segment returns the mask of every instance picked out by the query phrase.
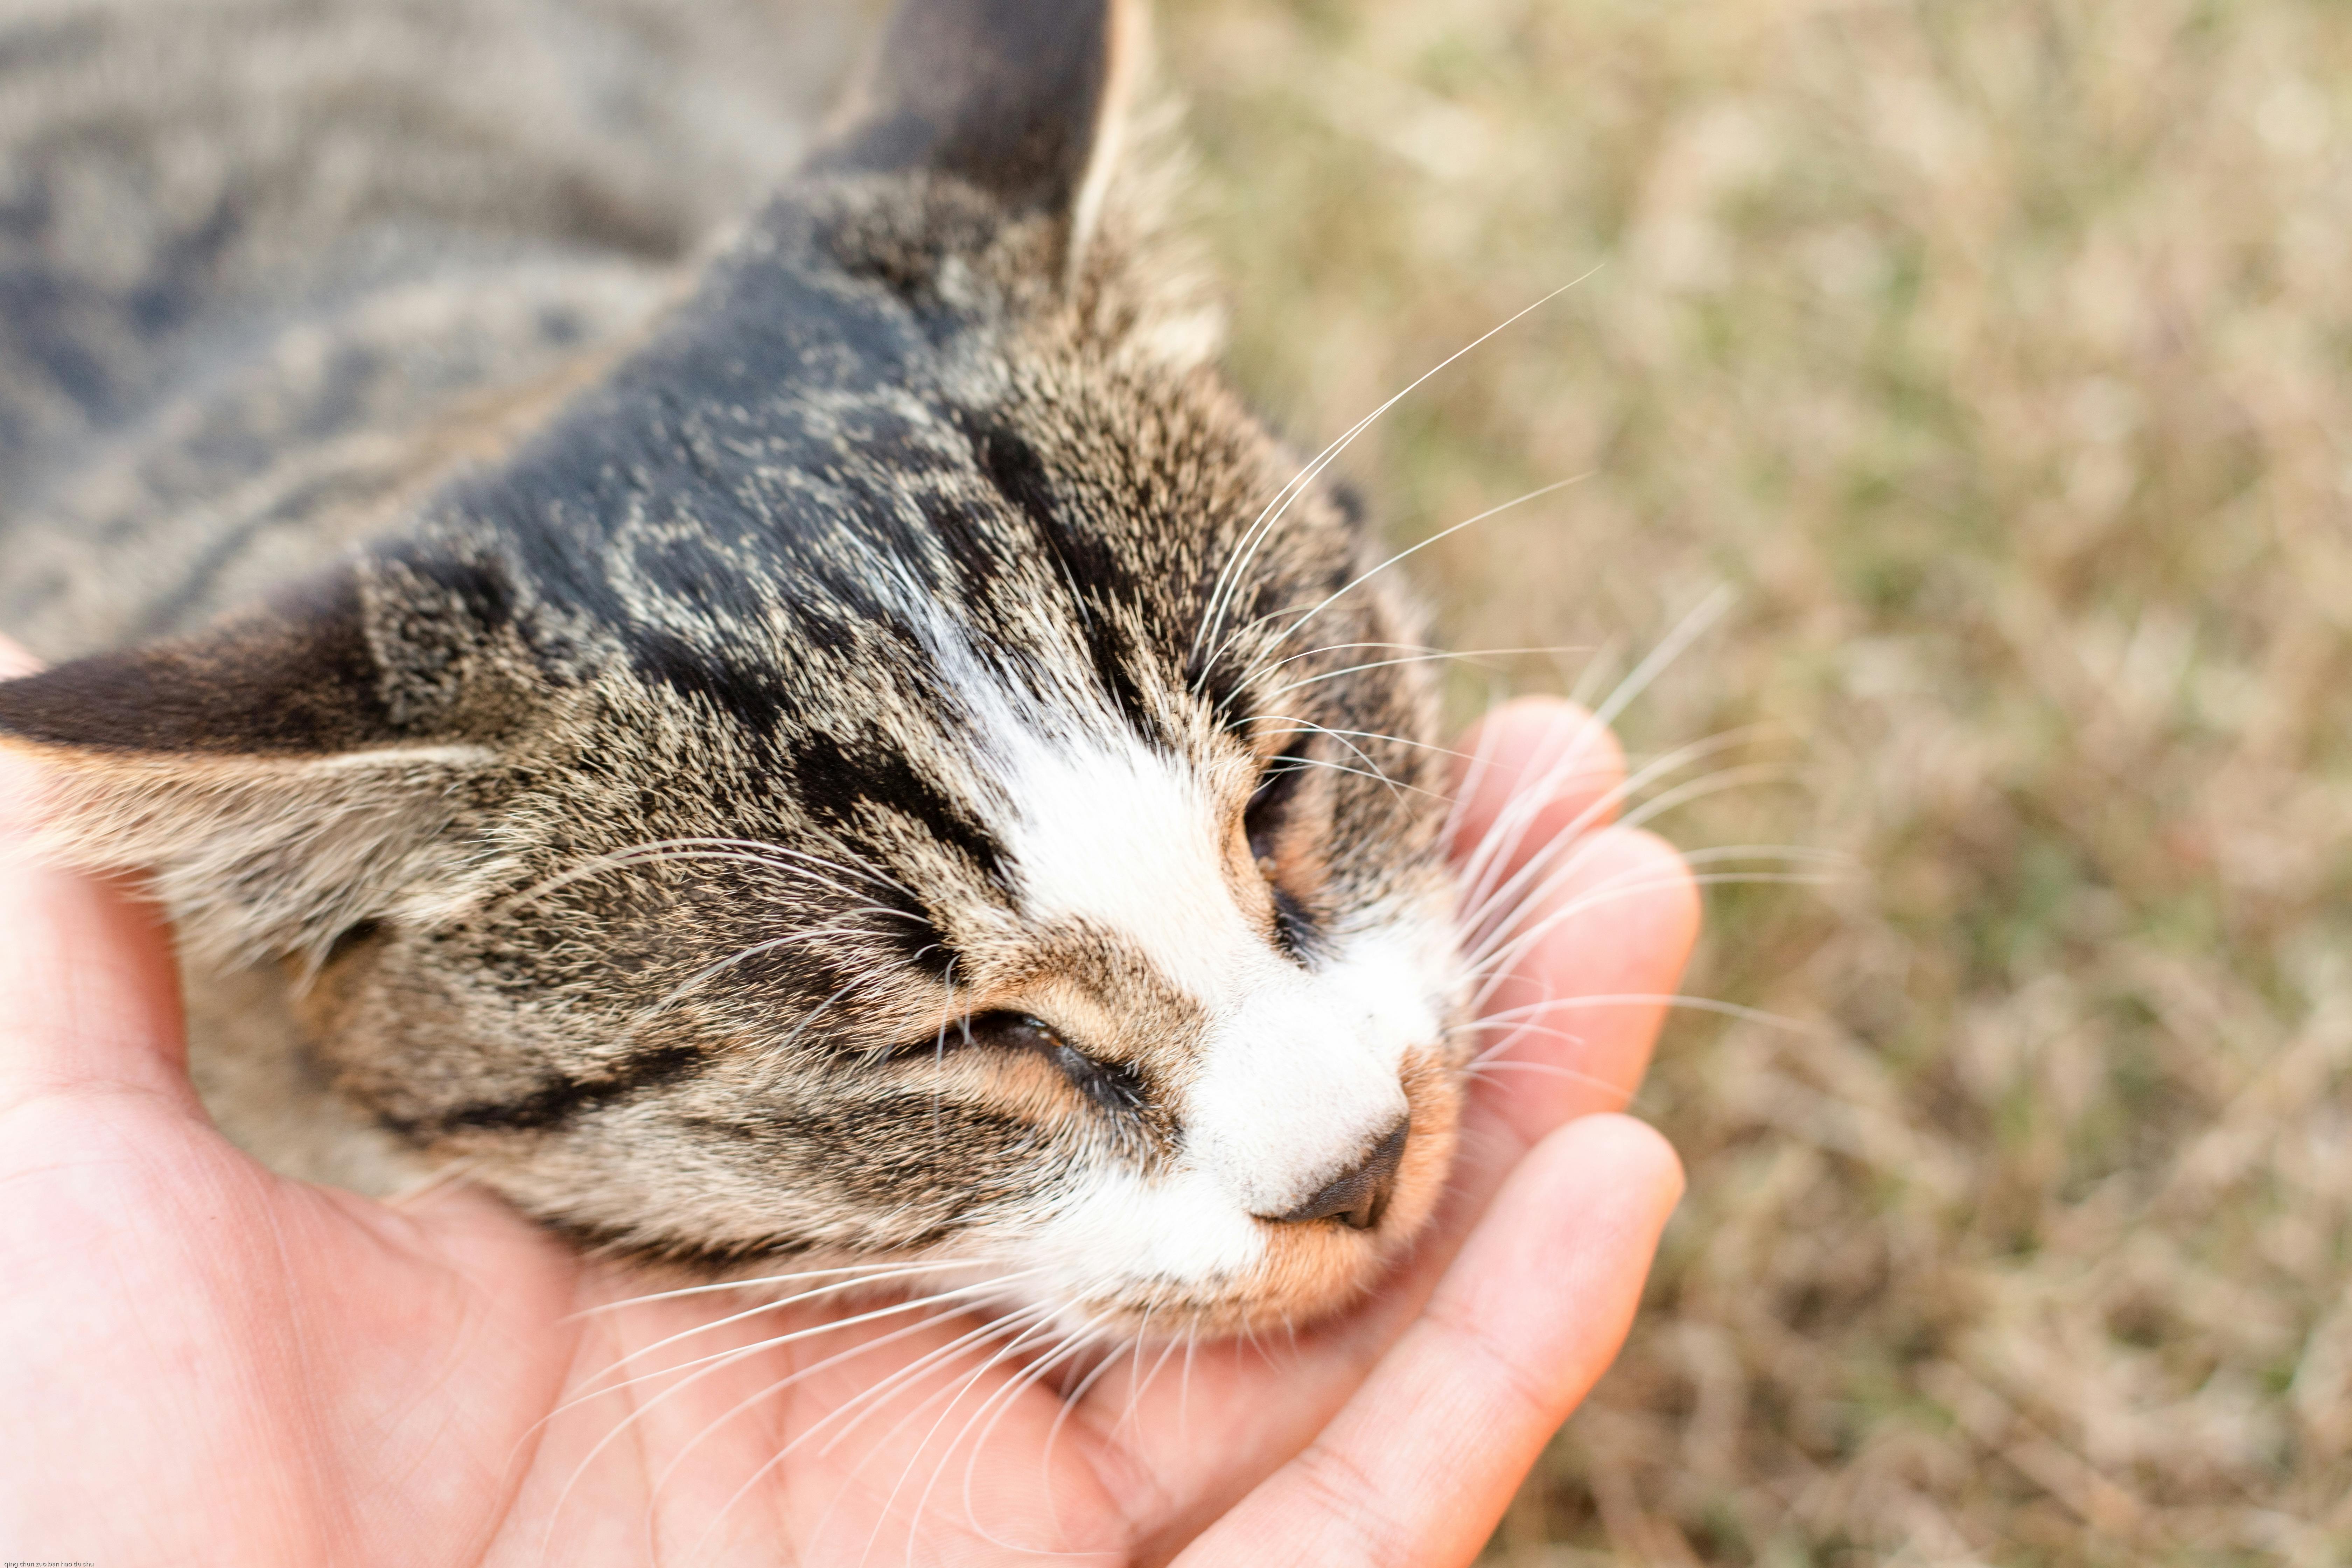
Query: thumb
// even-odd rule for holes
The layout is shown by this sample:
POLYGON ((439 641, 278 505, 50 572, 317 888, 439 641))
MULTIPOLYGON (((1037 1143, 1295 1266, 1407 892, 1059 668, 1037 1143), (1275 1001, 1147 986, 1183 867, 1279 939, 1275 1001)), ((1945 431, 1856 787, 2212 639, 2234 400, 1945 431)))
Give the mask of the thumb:
MULTIPOLYGON (((42 865, 31 854, 28 838, 40 782, 33 764, 0 752, 0 1110, 53 1093, 114 1089, 162 1093, 195 1110, 194 1094, 185 1077, 184 1037, 176 971, 163 919, 130 884, 75 874, 42 865)), ((20 649, 0 638, 0 676, 22 675, 37 666, 20 649)))

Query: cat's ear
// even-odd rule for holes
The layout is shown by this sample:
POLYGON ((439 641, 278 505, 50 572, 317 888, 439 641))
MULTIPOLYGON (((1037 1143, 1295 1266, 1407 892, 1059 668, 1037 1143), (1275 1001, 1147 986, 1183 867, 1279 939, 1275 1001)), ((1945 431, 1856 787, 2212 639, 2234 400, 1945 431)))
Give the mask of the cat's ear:
MULTIPOLYGON (((416 700, 415 670, 392 679, 379 653, 384 630, 371 626, 369 565, 402 572, 390 562, 344 564, 202 635, 75 661, 0 684, 0 750, 37 763, 40 782, 39 843, 58 858, 89 868, 145 868, 193 941, 247 956, 322 951, 342 930, 387 914, 386 900, 405 885, 498 753, 458 702, 416 700)), ((479 616, 458 605, 461 627, 446 622, 453 603, 446 595, 395 630, 427 627, 397 658, 439 665, 443 690, 462 683, 463 647, 478 638, 479 616)))
POLYGON ((902 0, 880 48, 814 166, 824 170, 942 174, 978 187, 1013 213, 1040 213, 1066 221, 1072 254, 1084 249, 1093 234, 1118 154, 1145 42, 1140 0, 902 0))

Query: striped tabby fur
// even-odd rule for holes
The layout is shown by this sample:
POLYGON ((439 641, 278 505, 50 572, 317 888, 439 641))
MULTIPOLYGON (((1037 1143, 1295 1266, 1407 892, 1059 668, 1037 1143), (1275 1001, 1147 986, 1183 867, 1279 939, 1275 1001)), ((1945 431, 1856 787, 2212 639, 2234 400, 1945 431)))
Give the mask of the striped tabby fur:
MULTIPOLYGON (((1417 636, 1349 509, 1242 406, 1215 369, 1216 315, 1162 211, 1167 157, 1139 93, 1140 17, 1106 0, 909 0, 841 115, 706 265, 689 263, 692 188, 667 213, 625 178, 471 151, 337 174, 360 192, 322 217, 319 169, 182 106, 208 145, 154 109, 118 169, 37 117, 12 127, 0 388, 0 624, 68 663, 0 688, 0 736, 51 766, 54 842, 85 864, 149 867, 190 940, 205 1079, 223 1117, 268 1158, 363 1185, 451 1162, 584 1245, 723 1271, 776 1258, 985 1261, 1020 1272, 1016 1295, 1084 1314, 1228 1329, 1323 1312, 1358 1290, 1429 1214, 1451 1154, 1459 983, 1429 691, 1396 650, 1417 636), (92 190, 145 216, 116 274, 70 265, 58 211, 92 190), (215 199, 169 205, 174 158, 251 158, 194 180, 215 199)), ((131 14, 0 31, 0 72, 68 80, 80 56, 139 55, 142 23, 131 14)), ((332 8, 242 14, 304 95, 302 40, 367 16, 332 8)))

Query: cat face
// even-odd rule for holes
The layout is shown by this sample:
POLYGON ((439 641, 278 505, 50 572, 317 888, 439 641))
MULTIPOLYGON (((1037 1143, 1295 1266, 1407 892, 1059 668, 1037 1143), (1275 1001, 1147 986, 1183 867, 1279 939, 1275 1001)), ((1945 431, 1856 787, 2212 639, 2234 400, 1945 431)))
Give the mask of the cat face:
POLYGON ((356 560, 200 639, 102 657, 0 688, 0 730, 57 766, 59 838, 85 861, 152 865, 185 925, 216 945, 289 956, 320 1058, 354 1104, 586 1244, 730 1271, 841 1258, 986 1268, 1010 1298, 1094 1322, 1229 1329, 1323 1313, 1363 1287, 1431 1210, 1456 1122, 1460 990, 1432 710, 1406 616, 1347 509, 1241 407, 1210 367, 1203 312, 1112 160, 1132 38, 1123 12, 1074 0, 917 0, 843 130, 629 359, 499 465, 459 482, 356 560))

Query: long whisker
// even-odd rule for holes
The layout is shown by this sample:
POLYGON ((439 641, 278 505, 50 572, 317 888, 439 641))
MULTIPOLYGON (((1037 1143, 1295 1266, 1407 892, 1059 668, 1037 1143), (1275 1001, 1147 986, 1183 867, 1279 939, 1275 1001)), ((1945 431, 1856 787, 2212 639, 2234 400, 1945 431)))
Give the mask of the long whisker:
MULTIPOLYGON (((1535 655, 1556 655, 1582 650, 1572 645, 1465 649, 1444 649, 1428 645, 1374 641, 1361 641, 1321 646, 1286 657, 1253 669, 1269 673, 1286 665, 1328 653, 1361 649, 1381 649, 1429 654, 1465 659, 1535 655)), ((1256 618, 1263 621, 1289 612, 1293 606, 1256 618)), ((1256 625, 1255 620, 1244 625, 1256 625)))
MULTIPOLYGON (((1473 946, 1494 942, 1542 904, 1544 897, 1578 868, 1589 845, 1563 835, 1512 879, 1502 892, 1507 894, 1539 867, 1542 874, 1531 886, 1520 890, 1506 904, 1500 895, 1487 900, 1477 913, 1463 921, 1474 934, 1473 946), (1557 858, 1558 865, 1544 864, 1557 858)), ((1725 769, 1666 790, 1624 816, 1620 826, 1635 829, 1689 801, 1757 782, 1778 782, 1788 777, 1786 770, 1775 764, 1756 764, 1748 767, 1725 769)), ((1685 856, 1685 864, 1697 865, 1720 857, 1711 851, 1685 856)))
POLYGON ((1476 1062, 1463 1069, 1464 1077, 1475 1079, 1486 1078, 1496 1072, 1511 1071, 1530 1072, 1562 1078, 1583 1086, 1601 1089, 1612 1094, 1623 1094, 1625 1104, 1636 1110, 1646 1110, 1647 1107, 1641 1092, 1627 1093, 1622 1085, 1594 1074, 1554 1064, 1510 1060, 1476 1062))
MULTIPOLYGON (((954 1453, 984 1418, 989 1423, 980 1440, 983 1444, 995 1428, 996 1421, 1039 1379, 1083 1348, 1083 1341, 1072 1337, 982 1397, 958 1434, 942 1448, 909 1516, 905 1568, 914 1568, 914 1543, 916 1532, 931 1496, 954 1453), (997 1417, 989 1417, 992 1407, 997 1417)), ((966 1518, 977 1534, 1005 1549, 1040 1555, 1061 1555, 1038 1549, 1019 1547, 998 1540, 981 1525, 971 1505, 970 1489, 971 1468, 968 1463, 965 1482, 966 1518)), ((961 1393, 942 1412, 923 1441, 914 1450, 892 1495, 894 1500, 929 1444, 961 1400, 961 1393)), ((1010 1343, 995 1360, 999 1363, 1017 1353, 1028 1334, 1010 1343)), ((1035 1326, 1029 1333, 1051 1333, 1055 1331, 1050 1320, 1035 1326)), ((984 1376, 991 1368, 983 1367, 980 1375, 984 1376)), ((977 1448, 971 1462, 976 1465, 977 1448)))
POLYGON ((1729 873, 1686 878, 1651 878, 1596 888, 1591 893, 1563 905, 1496 952, 1482 959, 1477 967, 1487 974, 1474 994, 1480 1005, 1514 974, 1512 966, 1558 925, 1610 902, 1648 892, 1688 886, 1769 885, 1819 886, 1834 885, 1834 879, 1821 877, 1769 873, 1729 873))
POLYGON ((1755 731, 1752 726, 1727 731, 1657 755, 1590 801, 1576 816, 1555 831, 1549 842, 1531 856, 1498 888, 1493 880, 1517 851, 1543 811, 1549 809, 1569 780, 1593 773, 1588 763, 1597 753, 1580 739, 1599 731, 1580 728, 1578 743, 1567 747, 1533 785, 1523 784, 1466 858, 1470 886, 1463 900, 1465 922, 1475 925, 1507 901, 1525 902, 1524 883, 1553 874, 1548 868, 1561 856, 1582 854, 1585 833, 1654 782, 1743 741, 1755 731))
POLYGON ((1595 717, 1604 725, 1613 725, 1615 719, 1655 680, 1687 647, 1714 626, 1734 603, 1736 595, 1727 584, 1712 590, 1620 683, 1610 698, 1594 709, 1595 717))
MULTIPOLYGON (((909 1267, 904 1260, 894 1259, 799 1271, 793 1273, 700 1284, 636 1296, 584 1308, 558 1321, 566 1324, 635 1306, 698 1295, 794 1283, 803 1279, 839 1277, 899 1269, 909 1267)), ((984 1259, 971 1259, 972 1266, 981 1266, 984 1259)), ((954 1267, 936 1264, 930 1268, 954 1267)))
POLYGON ((508 897, 491 909, 491 918, 500 918, 571 883, 614 869, 672 859, 711 859, 755 865, 782 873, 798 875, 845 895, 853 890, 817 873, 822 869, 866 881, 904 896, 908 891, 898 882, 873 871, 832 861, 786 847, 763 841, 708 837, 685 837, 645 842, 601 854, 508 897))
POLYGON ((1509 862, 1539 816, 1571 775, 1564 773, 1569 764, 1593 754, 1580 746, 1569 751, 1533 787, 1523 787, 1467 858, 1471 883, 1464 901, 1463 924, 1472 931, 1486 931, 1496 911, 1525 907, 1530 900, 1531 884, 1538 887, 1559 873, 1562 859, 1573 860, 1586 852, 1585 834, 1625 801, 1653 783, 1730 743, 1730 738, 1719 735, 1669 752, 1625 777, 1596 797, 1497 887, 1492 880, 1509 862))
POLYGON ((1318 683, 1375 669, 1469 658, 1468 655, 1443 652, 1360 663, 1336 670, 1327 671, 1277 687, 1266 694, 1269 700, 1277 699, 1289 693, 1318 683))
MULTIPOLYGON (((890 1392, 912 1380, 909 1368, 873 1389, 861 1391, 854 1401, 835 1410, 793 1442, 814 1436, 823 1426, 856 1410, 850 1421, 829 1437, 818 1453, 829 1456, 883 1408, 884 1400, 872 1396, 890 1392)), ((988 1321, 957 1342, 957 1348, 1013 1334, 1017 1340, 1050 1318, 1050 1309, 1034 1305, 988 1321)), ((874 1446, 874 1452, 886 1446, 947 1393, 942 1389, 924 1400, 881 1434, 874 1446)), ((943 1359, 934 1352, 926 1360, 943 1359)))
MULTIPOLYGON (((971 1347, 1008 1331, 1030 1313, 1023 1312, 987 1321, 945 1346, 937 1348, 882 1381, 865 1389, 785 1443, 749 1476, 715 1514, 689 1554, 689 1560, 700 1560, 703 1548, 729 1514, 761 1480, 806 1442, 837 1420, 858 1411, 850 1427, 851 1431, 898 1389, 971 1347)), ((839 1492, 808 1533, 808 1540, 818 1539, 846 1490, 839 1492)), ((917 1409, 929 1408, 928 1400, 917 1409)))
POLYGON ((599 1387, 596 1382, 625 1367, 684 1341, 761 1315, 881 1282, 938 1271, 938 1265, 907 1265, 887 1272, 864 1275, 805 1289, 682 1330, 616 1358, 595 1375, 585 1388, 554 1408, 552 1415, 643 1380, 680 1369, 673 1366, 599 1387))
MULTIPOLYGON (((1555 891, 1580 873, 1592 845, 1570 830, 1539 853, 1499 891, 1484 901, 1478 914, 1462 919, 1461 923, 1468 937, 1465 950, 1474 954, 1497 944, 1543 905, 1555 891), (1517 885, 1539 871, 1532 884, 1523 889, 1517 885)), ((1691 868, 1729 861, 1769 860, 1821 866, 1845 866, 1845 858, 1780 847, 1728 847, 1684 853, 1680 858, 1691 868)), ((1623 816, 1622 826, 1636 828, 1687 799, 1680 790, 1666 793, 1623 816)), ((1700 786, 1741 772, 1735 768, 1691 783, 1700 786)), ((1686 785, 1692 795, 1716 792, 1686 785)), ((1734 778, 1720 787, 1727 788, 1745 781, 1734 778)))
MULTIPOLYGON (((1393 795, 1409 787, 1421 794, 1435 794, 1412 786, 1403 786, 1389 777, 1373 758, 1341 731, 1332 730, 1311 721, 1299 719, 1293 721, 1302 730, 1331 736, 1360 760, 1375 777, 1389 787, 1393 795)), ((1291 758, 1292 763, 1307 763, 1317 760, 1307 758, 1291 758)))
MULTIPOLYGON (((1553 999, 1483 1014, 1475 1022, 1484 1027, 1560 1011, 1624 1005, 1653 1005, 1712 1014, 1799 1033, 1819 1033, 1820 1025, 1739 1004, 1681 994, 1619 993, 1615 994, 1587 994, 1553 999)), ((1482 1060, 1504 1047, 1496 1047, 1476 1058, 1482 1060)))
POLYGON ((1063 1397, 1041 1450, 1039 1465, 1041 1484, 1045 1494, 1048 1514, 1059 1522, 1058 1510, 1053 1497, 1051 1457, 1060 1433, 1073 1413, 1079 1408, 1095 1384, 1122 1358, 1131 1359, 1137 1354, 1148 1331, 1150 1312, 1147 1308, 1142 1327, 1121 1344, 1105 1353, 1099 1363, 1078 1381, 1063 1397))
MULTIPOLYGON (((806 1378, 939 1326, 969 1310, 965 1305, 960 1304, 835 1352, 774 1381, 744 1398, 711 1422, 672 1458, 648 1493, 649 1503, 657 1498, 694 1448, 725 1425, 760 1403, 763 1403, 806 1378)), ((984 1322, 950 1344, 949 1348, 990 1331, 991 1324, 984 1322)))
POLYGON ((635 1406, 583 1456, 558 1496, 549 1518, 548 1536, 550 1540, 569 1497, 595 1458, 631 1426, 661 1404, 737 1362, 781 1346, 956 1299, 979 1297, 1017 1276, 1005 1276, 982 1283, 871 1310, 779 1335, 734 1351, 703 1358, 665 1370, 674 1372, 696 1365, 701 1368, 635 1406))
MULTIPOLYGON (((1601 701, 1588 704, 1593 734, 1612 728, 1617 717, 1727 609, 1733 599, 1727 585, 1708 594, 1601 701)), ((1538 788, 1519 790, 1474 852, 1473 861, 1490 855, 1496 864, 1507 864, 1549 801, 1549 796, 1570 776, 1562 770, 1585 756, 1585 748, 1580 744, 1564 748, 1561 760, 1538 788)))
MULTIPOLYGON (((961 1500, 967 1524, 982 1538, 1007 1552, 1046 1556, 1094 1556, 1099 1552, 1074 1551, 1066 1552, 1019 1544, 999 1538, 980 1521, 971 1489, 978 1459, 987 1448, 999 1425, 1028 1392, 1034 1388, 1057 1367, 1087 1352, 1093 1344, 1097 1328, 1108 1314, 1095 1314, 1061 1345, 1039 1360, 985 1401, 956 1439, 942 1452, 942 1461, 916 1503, 915 1518, 919 1520, 951 1455, 985 1416, 986 1423, 972 1444, 962 1479, 961 1500), (987 1415, 992 1403, 996 1413, 987 1415)), ((910 1534, 908 1568, 912 1568, 910 1534)))
MULTIPOLYGON (((876 1277, 906 1272, 909 1267, 898 1259, 877 1263, 814 1270, 735 1281, 723 1281, 646 1294, 583 1309, 557 1321, 563 1325, 580 1323, 623 1309, 721 1290, 760 1289, 814 1279, 852 1276, 851 1285, 867 1283, 876 1277)), ((556 1405, 530 1426, 516 1449, 561 1414, 588 1400, 623 1389, 644 1379, 633 1378, 601 1388, 592 1388, 556 1405)), ((802 1292, 768 1304, 764 1310, 793 1306, 816 1293, 802 1292)), ((602 1378, 643 1351, 621 1358, 596 1373, 590 1383, 602 1378)), ((686 1336, 677 1335, 664 1344, 686 1336)))
MULTIPOLYGON (((1178 1342, 1172 1338, 1166 1342, 1150 1372, 1144 1375, 1140 1382, 1130 1385, 1129 1407, 1108 1436, 1114 1441, 1118 1440, 1118 1434, 1137 1418, 1143 1395, 1174 1352, 1178 1342)), ((1139 1437, 1140 1430, 1138 1426, 1137 1431, 1139 1437)))
POLYGON ((1638 893, 1691 885, 1700 887, 1744 885, 1833 886, 1839 879, 1815 874, 1742 871, 1683 877, 1666 876, 1627 879, 1633 873, 1601 881, 1579 898, 1548 911, 1542 920, 1513 935, 1507 942, 1496 942, 1491 952, 1483 950, 1470 953, 1475 972, 1489 974, 1489 987, 1512 977, 1509 966, 1524 954, 1526 949, 1560 921, 1603 903, 1638 893))
MULTIPOLYGON (((831 927, 796 931, 748 947, 698 972, 660 998, 635 1014, 606 1044, 607 1054, 617 1053, 678 1000, 729 969, 762 953, 798 942, 843 934, 856 934, 844 928, 831 927)), ((791 1046, 838 1001, 871 980, 869 975, 854 978, 810 1009, 786 1036, 767 1047, 772 1052, 780 1052, 791 1046)))
MULTIPOLYGON (((1050 1320, 1032 1323, 995 1352, 966 1379, 913 1448, 898 1479, 877 1514, 876 1526, 857 1563, 862 1568, 874 1548, 898 1499, 930 1442, 966 1394, 997 1366, 1018 1352, 1020 1347, 1034 1334, 1048 1331, 1050 1320)), ((919 1509, 915 1520, 908 1521, 909 1543, 919 1518, 919 1509)), ((864 1467, 865 1459, 852 1469, 853 1478, 864 1467)))
POLYGON ((1473 760, 1471 754, 1431 742, 1383 732, 1333 728, 1318 724, 1300 716, 1270 712, 1251 715, 1238 721, 1236 725, 1261 722, 1289 723, 1335 736, 1381 742, 1465 761, 1473 760))
POLYGON ((1189 662, 1198 658, 1203 642, 1222 630, 1224 613, 1248 563, 1265 538, 1296 498, 1350 444, 1390 409, 1433 376, 1537 310, 1591 278, 1600 268, 1596 266, 1519 310, 1431 368, 1363 417, 1328 446, 1271 500, 1221 571, 1211 593, 1210 613, 1197 628, 1187 656, 1189 662))
POLYGON ((1287 760, 1284 767, 1269 770, 1269 776, 1276 776, 1291 771, 1317 768, 1369 779, 1388 787, 1393 792, 1410 792, 1441 799, 1445 798, 1437 793, 1419 786, 1401 784, 1381 772, 1355 768, 1326 759, 1295 758, 1287 760))
MULTIPOLYGON (((1467 809, 1484 790, 1488 774, 1496 764, 1498 740, 1492 729, 1481 729, 1476 750, 1467 759, 1452 804, 1448 811, 1441 842, 1452 844, 1459 838, 1467 809)), ((1479 856, 1496 835, 1492 824, 1467 858, 1470 870, 1476 868, 1479 856)), ((1582 755, 1589 748, 1579 745, 1573 754, 1582 755)), ((1547 770, 1547 777, 1558 771, 1559 763, 1547 770)), ((1588 732, 1579 731, 1580 741, 1588 732)), ((1475 897, 1467 901, 1475 905, 1475 897)))
POLYGON ((1013 1276, 1004 1276, 974 1285, 941 1292, 761 1340, 751 1344, 693 1358, 616 1382, 565 1402, 550 1416, 592 1399, 656 1378, 699 1368, 705 1369, 650 1400, 629 1417, 630 1421, 688 1384, 734 1363, 818 1334, 950 1301, 958 1303, 959 1311, 1013 1276))
MULTIPOLYGON (((1396 552, 1337 590, 1286 626, 1267 647, 1277 649, 1307 624, 1354 589, 1414 554, 1458 532, 1517 507, 1576 484, 1593 476, 1590 471, 1544 485, 1444 529, 1396 552)), ((1222 656, 1230 637, 1213 658, 1222 656)))

